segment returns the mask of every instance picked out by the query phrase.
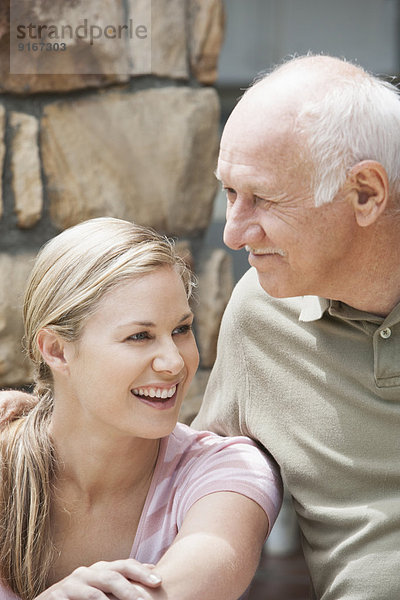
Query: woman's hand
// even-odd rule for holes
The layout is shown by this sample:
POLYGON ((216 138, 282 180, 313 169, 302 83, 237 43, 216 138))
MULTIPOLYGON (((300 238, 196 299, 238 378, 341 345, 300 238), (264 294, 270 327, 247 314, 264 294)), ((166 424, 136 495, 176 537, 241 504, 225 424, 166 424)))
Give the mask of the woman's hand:
POLYGON ((152 596, 142 586, 156 588, 161 585, 161 579, 152 569, 153 565, 145 565, 133 559, 126 559, 109 562, 101 561, 89 567, 79 567, 69 575, 46 590, 35 599, 38 600, 85 600, 89 599, 94 600, 151 600, 152 596))

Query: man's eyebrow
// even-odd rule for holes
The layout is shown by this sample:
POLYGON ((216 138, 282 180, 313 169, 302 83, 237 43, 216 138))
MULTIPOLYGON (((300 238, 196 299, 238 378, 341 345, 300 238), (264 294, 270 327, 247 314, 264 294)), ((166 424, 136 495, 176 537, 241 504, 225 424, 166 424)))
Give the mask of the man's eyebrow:
MULTIPOLYGON (((248 189, 252 194, 256 196, 258 195, 266 200, 273 200, 271 201, 281 200, 285 199, 287 195, 283 192, 279 193, 267 193, 265 187, 266 183, 263 179, 257 180, 253 178, 251 184, 248 189)), ((230 188, 230 186, 225 184, 222 179, 217 168, 214 172, 214 174, 217 179, 221 184, 223 188, 230 188)))
POLYGON ((219 168, 215 169, 214 174, 217 180, 221 182, 222 182, 218 169, 219 168))
POLYGON ((221 177, 217 168, 214 172, 214 174, 216 178, 219 182, 221 185, 222 189, 225 189, 229 186, 226 186, 221 177))

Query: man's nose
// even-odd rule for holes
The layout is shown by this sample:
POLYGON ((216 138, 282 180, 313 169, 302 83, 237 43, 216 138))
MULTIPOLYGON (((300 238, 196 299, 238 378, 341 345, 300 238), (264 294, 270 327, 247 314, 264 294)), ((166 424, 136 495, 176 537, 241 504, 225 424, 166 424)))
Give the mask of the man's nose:
POLYGON ((260 242, 263 237, 263 230, 257 219, 254 209, 244 201, 237 199, 235 203, 227 208, 226 217, 226 222, 224 230, 224 243, 233 250, 238 250, 247 245, 253 246, 257 246, 257 242, 260 242))
POLYGON ((161 342, 158 348, 152 364, 153 369, 158 372, 164 372, 175 375, 179 373, 183 368, 185 363, 177 347, 172 338, 170 340, 161 342))

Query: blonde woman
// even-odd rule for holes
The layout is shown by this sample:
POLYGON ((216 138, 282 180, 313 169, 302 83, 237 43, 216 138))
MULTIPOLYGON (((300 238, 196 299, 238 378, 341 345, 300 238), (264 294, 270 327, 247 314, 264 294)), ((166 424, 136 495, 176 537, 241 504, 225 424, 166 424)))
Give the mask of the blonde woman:
POLYGON ((213 434, 196 432, 176 422, 180 407, 199 362, 192 330, 193 317, 188 301, 192 286, 190 274, 168 240, 149 230, 124 221, 106 218, 87 221, 59 234, 40 251, 28 284, 24 304, 26 349, 35 366, 38 403, 27 415, 13 420, 1 434, 0 600, 104 600, 165 599, 184 600, 235 600, 245 591, 254 573, 263 542, 276 517, 281 498, 280 479, 270 461, 246 438, 221 438, 213 434))

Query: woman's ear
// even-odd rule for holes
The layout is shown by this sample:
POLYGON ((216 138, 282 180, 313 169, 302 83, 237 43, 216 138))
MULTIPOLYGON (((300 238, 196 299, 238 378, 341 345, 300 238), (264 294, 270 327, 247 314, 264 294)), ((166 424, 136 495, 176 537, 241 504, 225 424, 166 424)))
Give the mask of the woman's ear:
POLYGON ((54 371, 63 372, 67 369, 67 362, 65 356, 65 341, 57 334, 50 329, 44 328, 39 331, 37 339, 38 347, 47 365, 54 371))
POLYGON ((388 203, 389 189, 388 178, 385 168, 378 161, 366 160, 355 165, 351 170, 348 177, 348 193, 354 212, 356 220, 359 226, 366 227, 374 223, 384 211, 388 203))

